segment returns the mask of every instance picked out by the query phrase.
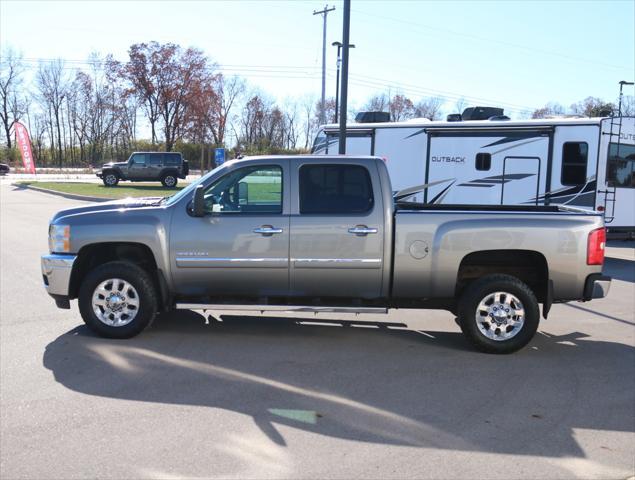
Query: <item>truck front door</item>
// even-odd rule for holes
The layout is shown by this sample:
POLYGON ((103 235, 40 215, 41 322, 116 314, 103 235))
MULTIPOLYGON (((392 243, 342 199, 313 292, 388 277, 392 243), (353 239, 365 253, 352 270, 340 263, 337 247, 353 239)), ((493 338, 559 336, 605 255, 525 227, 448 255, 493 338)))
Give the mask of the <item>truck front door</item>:
POLYGON ((336 164, 310 162, 294 164, 292 188, 294 192, 290 224, 291 234, 290 259, 291 294, 300 297, 323 297, 376 298, 381 295, 383 264, 384 218, 382 208, 379 181, 377 175, 371 175, 366 165, 344 160, 336 164))
POLYGON ((290 190, 287 178, 288 160, 280 160, 265 164, 260 163, 233 169, 207 186, 205 190, 206 215, 202 217, 192 217, 185 211, 175 214, 170 231, 170 252, 174 286, 180 295, 239 296, 258 297, 287 296, 289 288, 289 235, 288 194, 290 190))

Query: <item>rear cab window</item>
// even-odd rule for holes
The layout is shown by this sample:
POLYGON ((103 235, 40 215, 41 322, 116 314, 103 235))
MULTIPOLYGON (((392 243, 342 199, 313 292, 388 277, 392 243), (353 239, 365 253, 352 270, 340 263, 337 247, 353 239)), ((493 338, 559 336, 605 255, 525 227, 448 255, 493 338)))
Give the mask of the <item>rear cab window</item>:
POLYGON ((308 164, 302 166, 299 171, 299 192, 300 214, 358 214, 370 212, 374 205, 374 198, 370 174, 365 167, 358 165, 326 164, 308 164))

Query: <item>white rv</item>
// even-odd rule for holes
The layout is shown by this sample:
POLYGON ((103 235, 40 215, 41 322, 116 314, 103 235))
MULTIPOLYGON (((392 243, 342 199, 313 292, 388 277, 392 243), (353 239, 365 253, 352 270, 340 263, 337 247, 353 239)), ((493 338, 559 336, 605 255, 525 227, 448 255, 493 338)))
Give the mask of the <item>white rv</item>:
MULTIPOLYGON (((355 123, 347 126, 346 154, 381 156, 386 161, 394 190, 402 190, 419 184, 427 187, 408 200, 440 204, 563 204, 604 212, 607 226, 613 237, 635 235, 635 117, 585 118, 566 118, 514 121, 495 118, 491 120, 465 121, 430 121, 423 119, 390 123, 355 123)), ((324 125, 317 134, 312 150, 315 154, 332 154, 338 151, 338 124, 324 125)))

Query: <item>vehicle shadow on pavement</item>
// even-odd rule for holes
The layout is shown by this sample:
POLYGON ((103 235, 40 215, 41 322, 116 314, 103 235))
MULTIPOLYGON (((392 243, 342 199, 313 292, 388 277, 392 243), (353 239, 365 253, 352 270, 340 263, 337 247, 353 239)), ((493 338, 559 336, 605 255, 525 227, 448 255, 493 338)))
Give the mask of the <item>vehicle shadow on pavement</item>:
POLYGON ((635 283, 635 260, 631 260, 613 257, 606 257, 603 269, 605 273, 612 277, 614 279, 621 280, 627 282, 635 283))
MULTIPOLYGON (((575 428, 629 432, 635 429, 632 367, 635 361, 635 348, 623 344, 590 340, 581 332, 557 337, 540 332, 526 349, 505 357, 474 352, 458 332, 420 332, 404 329, 301 324, 298 319, 228 316, 206 323, 205 317, 189 311, 162 315, 151 329, 133 339, 121 341, 97 338, 83 325, 63 334, 47 346, 42 362, 60 384, 75 391, 102 397, 168 404, 205 406, 249 415, 270 441, 283 446, 288 443, 276 426, 286 425, 331 437, 368 442, 472 451, 549 456, 585 456, 575 439, 575 428)), ((210 421, 209 436, 220 438, 225 434, 210 421)), ((200 422, 208 421, 202 413, 200 422)))

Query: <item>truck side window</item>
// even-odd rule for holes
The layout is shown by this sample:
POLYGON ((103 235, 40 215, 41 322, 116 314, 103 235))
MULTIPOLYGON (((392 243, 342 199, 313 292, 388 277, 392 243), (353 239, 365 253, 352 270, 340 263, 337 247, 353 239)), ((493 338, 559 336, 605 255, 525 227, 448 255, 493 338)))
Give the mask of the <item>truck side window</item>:
POLYGON ((278 166, 251 166, 239 169, 227 174, 214 182, 205 192, 206 210, 210 213, 245 213, 256 214, 260 213, 275 214, 282 214, 282 169, 278 166))
POLYGON ((163 154, 151 154, 147 157, 149 157, 149 165, 154 166, 159 166, 162 164, 163 158, 163 154))
POLYGON ((563 144, 562 157, 561 184, 565 186, 577 186, 586 184, 586 177, 588 154, 588 144, 585 142, 566 142, 563 144))
POLYGON ((483 171, 487 171, 491 169, 491 153, 481 153, 476 153, 476 170, 483 171))
POLYGON ((133 154, 131 164, 136 165, 146 165, 146 160, 147 154, 133 154))
POLYGON ((374 200, 370 176, 366 168, 358 165, 305 165, 300 168, 299 177, 300 214, 356 214, 369 212, 373 208, 374 200))
POLYGON ((166 165, 179 165, 181 157, 180 154, 176 153, 168 153, 164 154, 165 161, 164 159, 165 166, 166 165))

